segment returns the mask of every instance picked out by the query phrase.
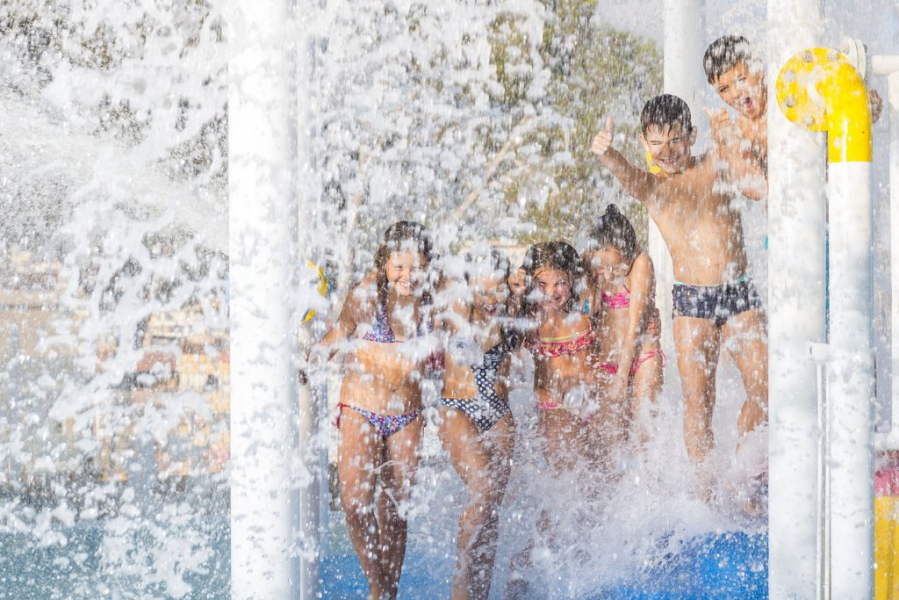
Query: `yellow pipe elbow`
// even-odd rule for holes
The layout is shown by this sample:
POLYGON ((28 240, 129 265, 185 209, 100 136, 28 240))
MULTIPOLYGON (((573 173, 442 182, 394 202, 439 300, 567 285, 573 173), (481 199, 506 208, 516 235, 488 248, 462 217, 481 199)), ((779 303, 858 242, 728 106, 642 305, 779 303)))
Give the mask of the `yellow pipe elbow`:
POLYGON ((856 70, 842 54, 825 48, 816 48, 803 51, 792 57, 783 67, 778 75, 776 86, 776 95, 779 106, 788 120, 802 125, 811 130, 828 132, 828 162, 870 162, 872 153, 870 111, 865 83, 856 70))

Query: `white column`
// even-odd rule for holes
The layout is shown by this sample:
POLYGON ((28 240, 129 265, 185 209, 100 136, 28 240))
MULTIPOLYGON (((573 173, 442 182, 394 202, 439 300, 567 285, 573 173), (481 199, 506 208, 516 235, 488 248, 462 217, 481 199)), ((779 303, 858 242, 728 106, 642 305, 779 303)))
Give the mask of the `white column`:
POLYGON ((831 554, 832 598, 863 599, 873 597, 873 434, 874 412, 872 321, 873 316, 871 246, 873 240, 872 207, 870 192, 870 162, 830 162, 828 192, 830 212, 830 335, 827 385, 829 410, 832 417, 829 459, 833 465, 831 481, 831 554))
MULTIPOLYGON (((664 92, 683 98, 689 105, 694 126, 703 126, 705 118, 700 101, 703 88, 707 85, 702 65, 702 58, 705 51, 703 0, 664 0, 664 92)), ((666 244, 654 222, 650 220, 648 227, 648 252, 655 266, 657 297, 656 302, 661 315, 662 325, 662 346, 670 356, 674 356, 672 325, 672 301, 671 292, 674 281, 672 260, 666 244)))
MULTIPOLYGON (((328 476, 327 447, 319 433, 322 417, 327 414, 327 391, 323 389, 313 392, 310 386, 302 386, 299 391, 297 420, 301 462, 296 483, 299 487, 300 579, 299 600, 318 598, 319 560, 327 541, 328 476)), ((322 239, 320 221, 314 208, 316 199, 321 197, 312 149, 312 140, 314 136, 315 108, 309 100, 317 88, 316 74, 315 37, 327 34, 316 29, 322 2, 298 2, 297 21, 292 33, 297 49, 296 74, 292 80, 297 88, 292 99, 296 107, 296 153, 297 179, 295 183, 297 208, 293 216, 297 225, 300 260, 297 265, 316 258, 315 245, 328 245, 328 241, 322 239)), ((301 324, 298 337, 299 351, 304 354, 312 343, 323 335, 322 324, 329 304, 321 297, 320 282, 314 278, 312 285, 308 280, 297 287, 298 311, 302 316, 308 308, 316 308, 314 320, 301 324)))
POLYGON ((769 186, 768 206, 769 348, 769 587, 771 598, 816 598, 824 564, 819 545, 823 523, 822 502, 817 489, 823 467, 818 445, 816 365, 810 354, 810 344, 825 342, 825 201, 822 191, 825 174, 825 148, 822 135, 809 132, 787 121, 777 105, 774 86, 781 66, 798 51, 818 45, 822 31, 822 0, 768 0, 768 45, 767 49, 769 186))
POLYGON ((230 3, 229 38, 233 51, 229 66, 229 218, 231 310, 231 490, 232 598, 299 598, 299 565, 293 547, 297 537, 297 495, 293 477, 297 454, 297 396, 294 358, 296 350, 294 281, 296 265, 296 132, 292 12, 287 0, 260 0, 230 3))

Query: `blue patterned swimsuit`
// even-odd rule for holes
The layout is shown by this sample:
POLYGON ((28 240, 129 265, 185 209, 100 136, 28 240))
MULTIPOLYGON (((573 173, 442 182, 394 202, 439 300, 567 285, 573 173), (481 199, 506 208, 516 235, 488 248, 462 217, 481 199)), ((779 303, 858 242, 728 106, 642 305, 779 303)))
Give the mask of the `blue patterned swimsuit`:
MULTIPOLYGON (((423 409, 421 407, 410 413, 395 415, 387 415, 373 412, 341 402, 337 404, 338 414, 335 425, 340 428, 340 411, 345 408, 351 409, 366 418, 381 437, 387 438, 399 431, 422 413, 423 409)), ((385 301, 381 303, 377 316, 370 330, 362 339, 378 343, 402 343, 397 341, 388 318, 385 301)), ((416 337, 422 337, 424 328, 421 319, 416 325, 416 337)), ((432 331, 433 327, 431 323, 427 323, 427 332, 432 331)))
MULTIPOLYGON (((442 398, 443 406, 451 407, 462 412, 472 419, 482 433, 487 431, 511 411, 507 401, 498 396, 495 389, 498 368, 503 360, 511 351, 514 346, 514 338, 511 334, 503 336, 503 341, 494 346, 484 353, 483 358, 480 365, 470 365, 479 394, 474 398, 468 399, 442 398)), ((472 314, 468 320, 471 322, 472 314)))

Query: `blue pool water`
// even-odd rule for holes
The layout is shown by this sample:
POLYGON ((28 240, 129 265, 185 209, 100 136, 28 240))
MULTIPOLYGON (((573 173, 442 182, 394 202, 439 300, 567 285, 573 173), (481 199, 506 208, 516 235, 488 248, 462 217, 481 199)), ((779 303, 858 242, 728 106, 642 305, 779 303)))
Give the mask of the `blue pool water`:
MULTIPOLYGON (((682 544, 679 549, 662 557, 653 565, 597 593, 591 598, 618 600, 713 598, 767 598, 768 535, 731 532, 695 538, 682 544)), ((98 590, 106 589, 126 597, 167 597, 166 588, 162 581, 143 588, 142 594, 136 591, 136 580, 126 572, 110 577, 101 560, 103 533, 99 525, 74 526, 66 532, 68 540, 65 546, 34 547, 33 538, 7 534, 0 536, 0 599, 96 598, 98 590)), ((230 531, 225 521, 221 526, 211 528, 208 542, 214 551, 204 567, 202 574, 194 573, 184 577, 194 590, 186 597, 208 599, 230 598, 230 531)), ((449 598, 451 586, 447 573, 451 573, 452 565, 435 565, 433 556, 410 547, 400 586, 400 598, 449 598), (434 572, 442 574, 435 580, 434 572)), ((367 587, 355 555, 345 548, 324 558, 321 567, 323 597, 331 599, 352 599, 364 597, 367 587)))

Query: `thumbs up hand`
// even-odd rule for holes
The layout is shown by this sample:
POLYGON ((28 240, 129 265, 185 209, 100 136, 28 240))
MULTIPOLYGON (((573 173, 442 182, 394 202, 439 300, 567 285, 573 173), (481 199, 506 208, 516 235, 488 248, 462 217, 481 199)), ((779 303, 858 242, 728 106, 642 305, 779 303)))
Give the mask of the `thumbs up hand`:
POLYGON ((606 123, 605 129, 597 133, 591 145, 591 151, 599 157, 603 156, 611 146, 614 134, 613 133, 613 127, 614 123, 612 117, 608 117, 606 123))

